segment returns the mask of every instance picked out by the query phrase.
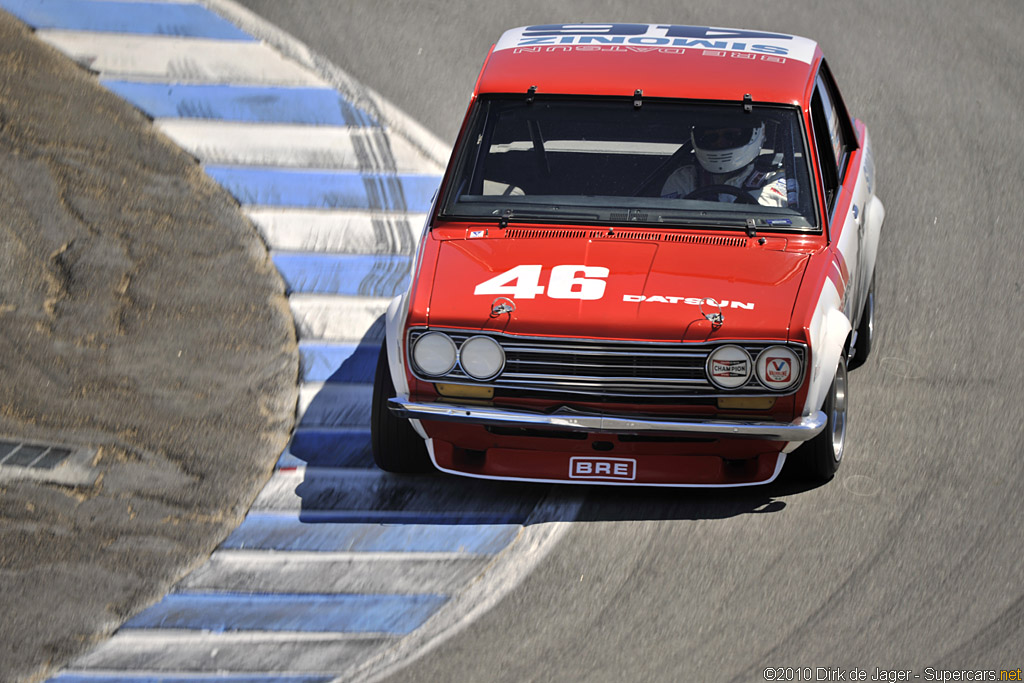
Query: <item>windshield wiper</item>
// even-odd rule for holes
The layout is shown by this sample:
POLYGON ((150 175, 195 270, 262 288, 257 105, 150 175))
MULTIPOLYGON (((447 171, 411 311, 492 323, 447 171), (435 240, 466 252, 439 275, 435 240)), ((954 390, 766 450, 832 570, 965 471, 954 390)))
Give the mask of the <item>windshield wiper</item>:
POLYGON ((689 227, 716 227, 742 229, 751 237, 756 236, 758 230, 764 229, 773 230, 794 228, 794 220, 786 217, 774 218, 743 216, 728 217, 719 215, 694 217, 691 212, 684 215, 666 214, 656 214, 654 221, 646 221, 651 224, 670 224, 689 227))
POLYGON ((750 219, 743 217, 727 218, 723 217, 713 217, 707 216, 695 217, 691 214, 682 215, 666 214, 658 214, 655 221, 647 221, 651 224, 670 224, 675 226, 696 227, 715 227, 745 229, 748 227, 750 219))
POLYGON ((491 214, 499 217, 499 228, 505 228, 511 221, 527 221, 531 219, 538 219, 553 218, 598 221, 600 218, 599 214, 566 211, 558 209, 552 210, 531 209, 526 210, 506 208, 504 209, 495 209, 491 214))

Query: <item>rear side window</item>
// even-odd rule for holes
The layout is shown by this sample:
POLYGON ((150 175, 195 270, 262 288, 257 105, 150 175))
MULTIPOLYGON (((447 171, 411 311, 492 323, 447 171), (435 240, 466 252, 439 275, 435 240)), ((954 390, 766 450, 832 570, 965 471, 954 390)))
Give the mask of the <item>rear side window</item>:
POLYGON ((857 147, 850 119, 826 64, 824 62, 817 78, 812 103, 812 123, 814 130, 814 139, 818 154, 822 184, 824 189, 827 211, 831 213, 848 165, 851 153, 857 147))

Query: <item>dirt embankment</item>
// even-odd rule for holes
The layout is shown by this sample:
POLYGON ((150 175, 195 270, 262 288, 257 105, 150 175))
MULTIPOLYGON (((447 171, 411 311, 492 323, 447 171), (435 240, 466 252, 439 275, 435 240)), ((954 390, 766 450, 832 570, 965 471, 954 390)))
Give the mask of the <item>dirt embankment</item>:
POLYGON ((96 79, 35 39, 22 25, 0 11, 0 439, 44 440, 93 449, 94 484, 79 486, 0 480, 0 680, 40 678, 114 629, 126 617, 159 598, 172 582, 198 563, 236 526, 283 448, 292 425, 296 393, 297 347, 282 284, 257 234, 228 195, 207 178, 196 163, 155 132, 144 116, 100 87, 96 79))

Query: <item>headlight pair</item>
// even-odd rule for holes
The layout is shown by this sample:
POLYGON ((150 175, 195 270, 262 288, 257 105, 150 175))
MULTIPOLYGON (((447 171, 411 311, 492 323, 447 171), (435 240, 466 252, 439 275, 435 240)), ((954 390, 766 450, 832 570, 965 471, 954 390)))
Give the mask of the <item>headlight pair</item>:
POLYGON ((706 370, 709 381, 718 388, 729 390, 736 389, 746 385, 753 373, 764 387, 774 391, 784 391, 794 386, 800 379, 802 370, 799 356, 789 347, 778 345, 767 347, 759 353, 755 361, 745 349, 735 345, 725 345, 717 348, 707 357, 706 370))
POLYGON ((486 380, 497 376, 503 368, 505 361, 504 351, 499 344, 490 337, 482 336, 475 336, 465 340, 459 348, 451 337, 441 332, 426 332, 413 342, 412 358, 417 370, 424 375, 431 377, 441 377, 452 371, 458 364, 469 377, 479 380, 486 380))

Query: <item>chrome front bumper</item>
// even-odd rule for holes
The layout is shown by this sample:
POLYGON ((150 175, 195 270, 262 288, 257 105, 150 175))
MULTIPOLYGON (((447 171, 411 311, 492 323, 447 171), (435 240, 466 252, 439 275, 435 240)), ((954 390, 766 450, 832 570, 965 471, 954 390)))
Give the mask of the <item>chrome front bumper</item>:
POLYGON ((549 413, 517 409, 505 409, 478 405, 431 402, 427 403, 412 402, 404 396, 389 399, 389 408, 398 417, 421 420, 454 422, 477 425, 543 429, 553 429, 612 434, 694 434, 709 435, 721 438, 746 438, 788 442, 798 442, 810 440, 822 431, 827 421, 826 413, 819 411, 812 415, 798 418, 790 422, 772 422, 734 419, 666 418, 654 416, 629 416, 586 413, 565 408, 549 413))

